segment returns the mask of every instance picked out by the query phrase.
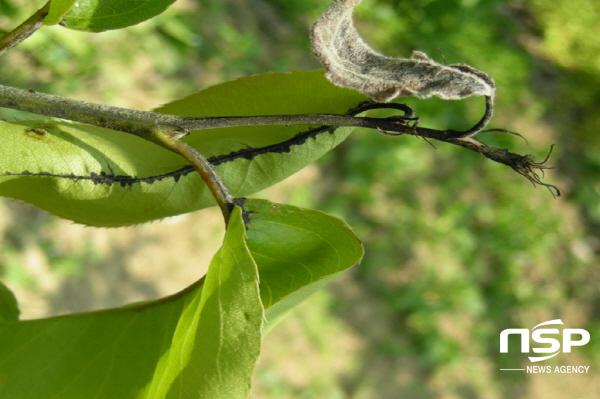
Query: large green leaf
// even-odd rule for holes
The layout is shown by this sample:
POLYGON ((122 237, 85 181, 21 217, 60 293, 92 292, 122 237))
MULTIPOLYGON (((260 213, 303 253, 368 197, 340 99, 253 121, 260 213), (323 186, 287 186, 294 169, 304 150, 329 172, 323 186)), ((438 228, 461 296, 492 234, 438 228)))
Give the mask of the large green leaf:
POLYGON ((263 320, 263 309, 259 298, 257 269, 246 247, 240 209, 234 208, 222 249, 214 257, 203 285, 197 284, 177 295, 141 305, 85 314, 30 321, 0 323, 0 397, 13 399, 26 398, 93 398, 245 398, 248 392, 251 374, 260 350, 260 332, 263 320))
POLYGON ((244 228, 238 207, 232 213, 223 247, 211 263, 206 279, 173 296, 156 301, 112 310, 40 320, 0 323, 0 397, 19 399, 40 398, 153 398, 244 398, 248 391, 249 377, 259 352, 263 310, 259 294, 258 277, 252 256, 256 258, 260 277, 260 297, 267 310, 266 316, 269 329, 287 311, 335 276, 358 262, 362 256, 361 244, 349 228, 341 221, 323 213, 261 200, 247 200, 243 205, 247 231, 247 247, 244 241, 244 228))
POLYGON ((359 240, 351 229, 339 219, 318 211, 304 209, 288 205, 277 204, 264 200, 248 200, 243 206, 248 218, 248 247, 259 268, 261 298, 267 311, 266 316, 267 324, 264 330, 269 331, 288 311, 353 265, 357 264, 362 259, 363 249, 359 240))
MULTIPOLYGON (((140 138, 122 133, 86 125, 47 120, 43 121, 0 122, 0 195, 21 200, 59 216, 84 224, 100 226, 119 226, 139 223, 184 213, 214 205, 214 201, 198 175, 182 158, 140 138)), ((246 196, 277 183, 315 160, 336 146, 350 134, 351 128, 336 129, 334 133, 304 126, 266 126, 217 129, 192 132, 185 140, 211 161, 234 196, 246 196)), ((320 71, 266 74, 236 80, 208 88, 194 95, 162 107, 157 111, 185 116, 225 116, 318 113, 345 113, 365 99, 361 94, 331 85, 320 71)))
POLYGON ((164 12, 175 0, 78 0, 74 7, 65 16, 62 25, 70 29, 87 31, 92 32, 99 32, 107 30, 119 29, 140 23, 164 12))

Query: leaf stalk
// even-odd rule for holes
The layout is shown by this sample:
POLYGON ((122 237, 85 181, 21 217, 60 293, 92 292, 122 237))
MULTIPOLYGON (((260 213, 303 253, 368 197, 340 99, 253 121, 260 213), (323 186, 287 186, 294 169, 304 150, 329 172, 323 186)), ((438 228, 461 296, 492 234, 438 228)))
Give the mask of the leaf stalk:
POLYGON ((149 140, 167 149, 180 155, 188 161, 199 174, 211 192, 222 212, 226 225, 228 224, 233 206, 233 197, 229 192, 227 188, 214 168, 206 158, 189 145, 179 140, 179 135, 157 129, 149 140))

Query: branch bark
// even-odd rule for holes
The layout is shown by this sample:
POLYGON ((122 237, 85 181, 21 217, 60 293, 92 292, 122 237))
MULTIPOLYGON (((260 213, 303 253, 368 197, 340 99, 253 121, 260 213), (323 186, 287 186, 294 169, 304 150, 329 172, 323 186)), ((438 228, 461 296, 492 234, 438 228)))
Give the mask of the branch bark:
POLYGON ((19 26, 6 34, 0 38, 0 56, 26 39, 44 25, 43 20, 48 13, 51 1, 48 1, 45 5, 19 26))
POLYGON ((193 130, 200 130, 230 127, 276 125, 308 125, 342 127, 340 126, 362 127, 392 131, 404 132, 406 125, 394 120, 386 120, 378 118, 356 117, 348 115, 326 114, 278 115, 229 117, 182 117, 174 115, 135 110, 93 103, 0 85, 0 106, 17 110, 84 123, 137 135, 142 137, 153 132, 155 128, 177 132, 184 136, 193 130))

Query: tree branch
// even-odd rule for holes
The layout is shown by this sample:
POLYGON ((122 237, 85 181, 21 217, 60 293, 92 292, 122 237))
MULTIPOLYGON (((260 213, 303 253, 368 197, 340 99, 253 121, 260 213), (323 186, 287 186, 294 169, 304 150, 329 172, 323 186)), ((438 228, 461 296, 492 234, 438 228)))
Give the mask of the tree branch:
MULTIPOLYGON (((348 115, 324 114, 280 115, 226 117, 182 117, 174 115, 128 109, 76 100, 59 96, 23 90, 11 87, 0 85, 0 106, 17 110, 84 123, 133 134, 144 137, 158 128, 173 131, 184 135, 193 130, 201 130, 230 127, 249 126, 282 125, 309 125, 365 127, 375 129, 379 128, 390 131, 404 131, 405 125, 396 120, 386 120, 378 118, 361 118, 348 115)), ((403 110, 411 110, 408 106, 403 110)))
POLYGON ((43 20, 48 13, 51 1, 48 1, 45 5, 24 22, 16 28, 0 38, 0 56, 26 39, 44 25, 43 20))

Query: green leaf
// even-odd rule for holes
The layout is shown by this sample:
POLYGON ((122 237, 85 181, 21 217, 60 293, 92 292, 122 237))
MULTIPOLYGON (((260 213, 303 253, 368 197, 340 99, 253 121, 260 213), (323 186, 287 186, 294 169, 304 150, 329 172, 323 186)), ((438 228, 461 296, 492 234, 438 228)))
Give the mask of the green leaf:
POLYGON ((11 290, 7 287, 0 281, 0 323, 4 321, 17 320, 19 316, 20 312, 18 306, 17 300, 11 290))
MULTIPOLYGON (((43 121, 0 122, 0 195, 21 200, 61 217, 88 225, 105 226, 131 225, 189 212, 214 205, 214 200, 199 177, 183 158, 135 136, 86 125, 47 120, 43 121)), ((265 126, 217 129, 192 132, 185 140, 211 161, 234 196, 243 197, 273 185, 308 165, 336 146, 350 134, 351 128, 336 129, 334 133, 305 126, 265 126)), ((345 113, 366 99, 354 91, 336 87, 328 82, 320 71, 281 74, 265 74, 224 83, 162 107, 157 111, 185 116, 228 116, 318 113, 345 113)))
POLYGON ((318 211, 304 209, 288 205, 277 204, 264 200, 247 200, 244 205, 244 210, 249 220, 247 224, 248 247, 259 268, 260 278, 260 291, 263 304, 267 310, 265 332, 269 331, 290 310, 350 267, 360 262, 363 255, 363 247, 353 231, 342 221, 334 217, 318 211))
POLYGON ((260 350, 260 331, 264 317, 262 301, 267 309, 266 316, 268 330, 290 309, 334 277, 359 261, 362 256, 362 246, 350 228, 338 219, 320 212, 259 200, 246 200, 244 204, 245 233, 240 208, 235 207, 230 220, 223 246, 211 263, 206 279, 171 297, 112 310, 38 320, 0 323, 0 396, 14 399, 45 398, 153 398, 245 398, 248 392, 251 373, 260 350), (260 274, 260 296, 256 265, 260 274))
POLYGON ((234 208, 223 245, 212 261, 206 279, 173 296, 140 305, 98 312, 38 320, 0 323, 0 397, 13 399, 46 398, 149 398, 247 398, 251 375, 260 350, 260 331, 263 321, 263 309, 259 298, 257 269, 246 246, 240 208, 234 208))
POLYGON ((49 11, 43 21, 45 25, 54 25, 59 23, 63 18, 74 6, 77 2, 77 0, 53 0, 50 5, 49 11))
POLYGON ((76 5, 66 15, 62 24, 64 26, 71 29, 93 32, 99 32, 108 30, 119 29, 137 24, 154 17, 165 11, 176 0, 79 0, 76 5))

